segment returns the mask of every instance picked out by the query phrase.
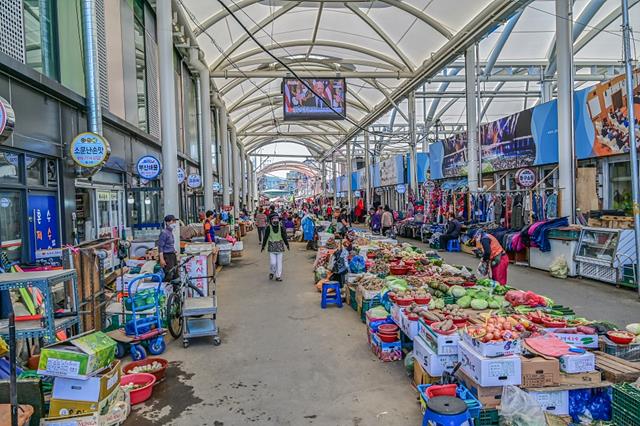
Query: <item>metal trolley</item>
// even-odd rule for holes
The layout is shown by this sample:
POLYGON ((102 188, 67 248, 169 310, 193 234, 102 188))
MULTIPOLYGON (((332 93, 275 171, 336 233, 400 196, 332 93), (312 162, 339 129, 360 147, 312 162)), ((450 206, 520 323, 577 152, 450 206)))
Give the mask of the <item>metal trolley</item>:
POLYGON ((217 315, 216 281, 214 276, 206 277, 209 281, 210 294, 200 297, 185 297, 182 312, 183 323, 184 325, 182 335, 184 348, 188 347, 190 338, 205 337, 209 336, 213 337, 213 344, 216 346, 220 345, 221 341, 218 328, 216 321, 217 315))

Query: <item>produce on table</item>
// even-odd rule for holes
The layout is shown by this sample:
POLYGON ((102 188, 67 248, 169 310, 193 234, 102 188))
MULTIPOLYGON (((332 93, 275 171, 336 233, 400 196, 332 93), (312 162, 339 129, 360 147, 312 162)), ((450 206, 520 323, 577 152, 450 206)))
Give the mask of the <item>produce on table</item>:
POLYGON ((431 324, 431 328, 437 333, 442 334, 451 334, 456 331, 457 331, 457 328, 451 319, 439 322, 435 322, 431 324))
POLYGON ((443 307, 441 311, 445 318, 446 319, 456 321, 466 321, 469 316, 462 311, 460 306, 456 304, 451 305, 447 305, 443 307))
POLYGON ((440 298, 434 298, 430 301, 428 306, 429 310, 442 309, 446 306, 445 305, 444 299, 440 298))
POLYGON ((491 342, 516 340, 520 338, 521 334, 526 331, 526 330, 523 324, 519 323, 517 319, 510 317, 506 317, 490 316, 484 325, 480 325, 468 326, 466 329, 467 334, 473 338, 479 340, 484 343, 491 342))
POLYGON ((456 298, 456 299, 465 296, 467 290, 463 287, 458 285, 453 285, 455 286, 450 287, 448 291, 448 293, 456 298))
POLYGON ((386 284, 384 280, 377 277, 377 276, 369 274, 365 274, 356 281, 357 284, 361 285, 364 290, 375 291, 379 291, 385 288, 386 284))
POLYGON ((505 294, 505 298, 511 305, 515 306, 526 305, 532 307, 540 307, 553 306, 553 301, 550 299, 543 296, 538 295, 534 292, 530 291, 525 292, 520 290, 510 290, 505 294))
POLYGON ((470 304, 470 308, 477 310, 482 310, 487 309, 489 305, 487 301, 483 299, 473 299, 470 304))
POLYGON ((388 275, 390 271, 389 266, 386 262, 376 262, 369 270, 368 272, 375 274, 384 275, 388 275))
POLYGON ((635 337, 633 343, 640 343, 640 323, 634 323, 626 325, 626 329, 627 331, 635 335, 635 337))
POLYGON ((636 335, 630 332, 626 331, 607 331, 607 337, 613 342, 618 344, 625 345, 633 343, 636 337, 636 335))

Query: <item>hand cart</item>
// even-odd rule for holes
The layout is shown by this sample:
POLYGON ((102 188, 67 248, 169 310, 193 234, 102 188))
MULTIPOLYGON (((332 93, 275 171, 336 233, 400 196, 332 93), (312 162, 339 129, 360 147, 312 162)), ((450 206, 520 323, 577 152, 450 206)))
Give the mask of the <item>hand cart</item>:
POLYGON ((189 347, 189 339, 199 337, 213 336, 213 345, 218 346, 221 342, 216 321, 217 311, 217 306, 216 285, 215 276, 207 277, 212 285, 208 286, 211 294, 204 297, 185 297, 182 312, 183 322, 184 326, 183 333, 183 348, 189 347))
POLYGON ((125 323, 124 327, 107 333, 112 338, 117 341, 116 358, 123 358, 129 351, 133 360, 137 361, 146 358, 145 345, 151 355, 158 355, 164 352, 166 348, 164 337, 166 330, 162 327, 161 316, 160 298, 162 283, 162 276, 158 274, 143 274, 133 279, 128 286, 128 295, 126 299, 127 304, 123 303, 123 309, 126 304, 130 305, 131 315, 131 320, 125 323), (158 283, 150 297, 145 295, 149 293, 136 292, 136 288, 145 278, 158 283), (151 311, 148 316, 140 316, 144 311, 151 311))

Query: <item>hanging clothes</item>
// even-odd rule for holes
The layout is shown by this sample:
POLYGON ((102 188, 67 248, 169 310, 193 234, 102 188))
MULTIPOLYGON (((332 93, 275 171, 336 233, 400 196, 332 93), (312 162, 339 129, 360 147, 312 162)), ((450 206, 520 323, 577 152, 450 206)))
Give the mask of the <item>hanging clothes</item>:
POLYGON ((548 196, 545 204, 545 208, 546 218, 548 219, 552 219, 556 218, 558 214, 557 210, 558 206, 557 207, 558 201, 557 194, 553 193, 548 196))
POLYGON ((523 199, 522 194, 518 193, 513 197, 512 215, 511 226, 512 229, 520 230, 524 225, 523 210, 524 212, 523 199))

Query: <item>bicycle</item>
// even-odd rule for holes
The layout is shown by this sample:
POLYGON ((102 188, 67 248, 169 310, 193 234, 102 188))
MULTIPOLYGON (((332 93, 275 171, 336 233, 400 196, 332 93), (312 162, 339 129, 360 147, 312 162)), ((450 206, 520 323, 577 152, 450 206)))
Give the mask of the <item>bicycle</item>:
POLYGON ((201 297, 205 296, 203 292, 194 284, 186 269, 186 264, 195 256, 189 256, 183 260, 181 264, 175 266, 171 271, 172 272, 176 269, 180 271, 180 277, 170 281, 173 290, 167 300, 167 312, 168 328, 171 335, 174 339, 181 338, 183 331, 183 307, 187 289, 191 289, 201 297))

